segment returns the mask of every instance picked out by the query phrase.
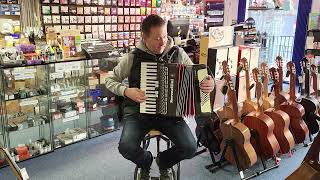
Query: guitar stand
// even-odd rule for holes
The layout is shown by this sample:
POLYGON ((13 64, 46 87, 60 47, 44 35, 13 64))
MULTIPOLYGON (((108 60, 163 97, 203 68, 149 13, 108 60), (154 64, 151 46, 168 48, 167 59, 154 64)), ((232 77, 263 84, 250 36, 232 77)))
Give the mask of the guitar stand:
POLYGON ((313 142, 313 137, 311 133, 310 132, 309 130, 309 136, 310 142, 309 143, 305 143, 304 141, 303 145, 304 143, 304 147, 306 147, 310 146, 313 142))

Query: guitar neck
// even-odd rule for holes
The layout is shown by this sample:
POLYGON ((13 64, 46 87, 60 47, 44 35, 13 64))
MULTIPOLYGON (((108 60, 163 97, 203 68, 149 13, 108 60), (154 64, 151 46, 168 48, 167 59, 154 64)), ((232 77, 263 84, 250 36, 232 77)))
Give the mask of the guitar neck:
POLYGON ((250 87, 250 83, 249 72, 248 70, 245 71, 246 81, 246 96, 247 100, 251 101, 250 87))
POLYGON ((305 77, 305 92, 307 97, 311 96, 310 95, 310 74, 308 70, 306 70, 305 77))
POLYGON ((279 95, 280 97, 280 90, 279 86, 280 88, 279 82, 275 82, 274 85, 274 90, 275 94, 274 105, 275 110, 279 110, 280 108, 279 95))
POLYGON ((295 96, 295 74, 291 73, 290 76, 290 92, 289 90, 290 99, 291 101, 295 101, 296 97, 295 96))
POLYGON ((20 171, 20 169, 13 159, 11 157, 8 151, 5 149, 1 147, 0 148, 0 153, 2 153, 5 157, 6 160, 10 166, 14 173, 18 179, 19 180, 24 180, 24 179, 20 171))
POLYGON ((283 89, 283 70, 281 66, 279 69, 278 75, 279 73, 279 91, 281 92, 283 89))
POLYGON ((263 77, 264 82, 263 83, 263 97, 266 98, 268 97, 268 82, 269 80, 267 75, 265 74, 263 77))
POLYGON ((263 113, 263 108, 261 103, 260 100, 262 96, 262 84, 259 82, 257 82, 256 85, 257 102, 259 112, 262 113, 263 113))
POLYGON ((317 74, 313 73, 312 73, 313 87, 313 89, 315 93, 316 98, 318 98, 318 91, 317 78, 317 74))

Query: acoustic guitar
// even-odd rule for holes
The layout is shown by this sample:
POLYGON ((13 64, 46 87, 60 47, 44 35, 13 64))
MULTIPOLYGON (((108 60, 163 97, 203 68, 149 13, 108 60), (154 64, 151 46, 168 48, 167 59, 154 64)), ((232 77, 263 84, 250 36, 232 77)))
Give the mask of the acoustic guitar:
POLYGON ((287 93, 283 91, 283 60, 281 56, 277 56, 276 59, 276 63, 278 67, 279 81, 279 86, 280 84, 279 88, 280 92, 279 99, 279 103, 281 104, 288 101, 290 99, 290 95, 287 93))
POLYGON ((307 125, 310 133, 312 134, 316 134, 319 130, 319 125, 317 121, 317 113, 319 105, 319 101, 312 96, 310 96, 310 69, 309 71, 310 65, 307 59, 305 58, 304 57, 301 61, 302 73, 303 71, 304 75, 305 94, 300 103, 303 106, 305 110, 305 114, 303 117, 303 118, 307 125))
MULTIPOLYGON (((312 80, 313 84, 312 82, 314 93, 312 94, 320 103, 319 91, 318 93, 317 77, 318 73, 317 72, 317 66, 313 64, 312 64, 310 69, 312 80)), ((320 108, 318 108, 318 112, 317 110, 318 116, 320 113, 320 108)))
POLYGON ((277 71, 274 67, 269 70, 270 72, 270 76, 274 83, 274 92, 275 96, 274 103, 275 104, 274 108, 272 108, 265 110, 265 114, 267 114, 273 121, 275 125, 274 131, 273 131, 279 143, 280 147, 280 152, 284 154, 287 153, 291 152, 295 144, 293 136, 289 129, 290 122, 290 118, 288 114, 281 110, 280 109, 280 104, 279 100, 280 92, 279 76, 277 71))
MULTIPOLYGON (((228 88, 227 94, 230 101, 232 105, 233 113, 232 111, 233 118, 225 121, 220 125, 221 133, 222 131, 223 140, 220 147, 224 147, 226 140, 233 140, 235 144, 237 156, 240 164, 239 164, 241 169, 246 169, 254 165, 257 161, 257 156, 255 150, 250 142, 251 134, 249 128, 242 123, 240 121, 238 114, 238 107, 237 103, 236 92, 233 86, 229 73, 223 75, 228 88)), ((225 154, 225 159, 232 164, 236 164, 235 158, 233 154, 232 149, 228 147, 225 154)))
MULTIPOLYGON (((305 110, 301 104, 296 103, 295 88, 295 67, 294 63, 290 61, 290 62, 287 63, 288 73, 290 76, 290 89, 289 91, 290 97, 289 101, 280 105, 280 109, 288 114, 290 118, 290 128, 294 136, 296 144, 303 143, 305 139, 309 134, 309 130, 306 124, 303 119, 304 113, 305 115, 305 110)), ((280 74, 279 77, 280 79, 280 74)))
POLYGON ((269 98, 268 91, 268 84, 269 80, 268 75, 268 71, 267 64, 265 63, 261 63, 262 76, 263 90, 263 108, 264 110, 274 107, 274 98, 273 100, 270 96, 269 98))
POLYGON ((314 140, 314 141, 306 155, 300 167, 295 171, 288 177, 287 176, 286 180, 302 180, 300 179, 307 180, 319 180, 320 178, 320 162, 319 158, 320 146, 320 134, 318 134, 314 140))
POLYGON ((2 147, 0 147, 0 154, 3 154, 5 158, 5 160, 6 160, 13 171, 14 175, 19 179, 17 180, 25 180, 29 179, 29 178, 24 168, 22 169, 20 169, 16 163, 12 158, 7 150, 2 147), (23 174, 21 173, 24 172, 23 174))
POLYGON ((246 71, 245 72, 246 84, 246 99, 243 103, 242 111, 242 115, 245 115, 249 113, 257 110, 258 108, 257 104, 252 101, 250 91, 250 78, 248 62, 246 58, 242 58, 241 61, 242 70, 246 71))
POLYGON ((258 78, 259 72, 258 68, 254 68, 252 71, 253 75, 253 78, 256 84, 256 91, 257 97, 258 111, 254 111, 250 113, 246 116, 244 117, 243 121, 246 126, 251 129, 256 130, 259 136, 259 142, 256 147, 256 151, 262 155, 266 158, 274 157, 278 152, 279 152, 280 148, 279 144, 274 134, 273 135, 274 126, 275 126, 273 121, 269 116, 264 113, 262 105, 262 84, 259 80, 258 78), (261 152, 258 151, 259 149, 261 152))

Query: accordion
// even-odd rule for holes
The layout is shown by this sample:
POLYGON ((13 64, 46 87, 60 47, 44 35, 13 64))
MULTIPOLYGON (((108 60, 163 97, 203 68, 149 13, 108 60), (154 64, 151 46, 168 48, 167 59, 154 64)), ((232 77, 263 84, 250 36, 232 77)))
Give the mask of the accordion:
POLYGON ((211 106, 209 93, 205 93, 200 90, 200 82, 208 77, 208 69, 206 65, 188 65, 169 63, 141 62, 140 89, 144 91, 146 96, 146 101, 140 104, 140 113, 151 114, 160 114, 166 116, 177 117, 200 116, 210 115, 212 109, 211 106))

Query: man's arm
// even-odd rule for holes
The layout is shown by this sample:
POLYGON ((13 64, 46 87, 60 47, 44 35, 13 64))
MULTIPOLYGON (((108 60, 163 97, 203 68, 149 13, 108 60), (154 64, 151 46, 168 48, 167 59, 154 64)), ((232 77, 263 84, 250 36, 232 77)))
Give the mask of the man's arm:
POLYGON ((124 92, 127 87, 123 84, 122 83, 123 80, 128 77, 131 70, 133 57, 133 54, 129 53, 123 57, 121 58, 119 63, 113 70, 113 74, 106 79, 106 86, 110 91, 119 96, 124 96, 124 92))

